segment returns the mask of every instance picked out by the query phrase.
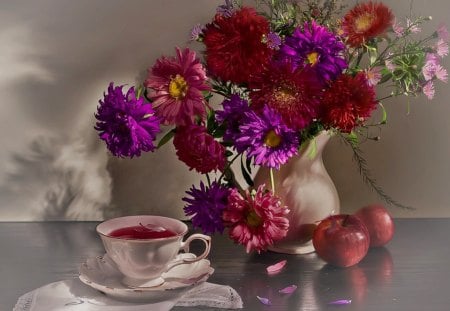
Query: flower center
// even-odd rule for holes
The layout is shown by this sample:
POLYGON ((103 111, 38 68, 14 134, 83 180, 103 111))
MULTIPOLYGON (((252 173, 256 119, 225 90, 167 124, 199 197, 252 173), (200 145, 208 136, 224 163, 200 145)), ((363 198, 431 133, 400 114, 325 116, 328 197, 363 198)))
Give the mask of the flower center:
POLYGON ((177 99, 181 99, 185 97, 187 92, 188 86, 186 80, 181 76, 177 74, 174 78, 172 78, 169 84, 169 93, 173 98, 177 99))
POLYGON ((255 228, 260 226, 262 224, 262 220, 254 211, 250 211, 247 215, 246 219, 248 225, 255 228))
POLYGON ((282 87, 277 88, 273 94, 274 98, 278 103, 278 105, 283 106, 289 105, 296 100, 295 93, 290 87, 286 86, 282 87))
POLYGON ((278 147, 281 142, 282 138, 278 134, 277 135, 273 129, 272 129, 265 135, 264 140, 265 145, 266 145, 273 148, 278 147))
POLYGON ((368 30, 372 25, 374 19, 373 15, 367 13, 360 16, 355 20, 355 25, 357 33, 358 32, 364 32, 368 30))
POLYGON ((319 58, 319 54, 316 52, 312 52, 308 54, 307 55, 307 60, 310 65, 313 66, 318 62, 319 58))

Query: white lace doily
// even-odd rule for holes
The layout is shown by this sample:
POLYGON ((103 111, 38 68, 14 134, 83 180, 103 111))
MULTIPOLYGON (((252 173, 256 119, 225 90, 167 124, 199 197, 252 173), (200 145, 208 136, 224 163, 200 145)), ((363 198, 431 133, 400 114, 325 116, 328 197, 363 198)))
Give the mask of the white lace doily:
POLYGON ((176 306, 196 306, 213 307, 227 309, 238 309, 243 307, 242 299, 232 287, 205 282, 193 288, 187 292, 177 301, 165 301, 154 303, 127 303, 114 300, 95 290, 85 285, 77 279, 72 279, 49 284, 25 294, 20 297, 13 311, 50 311, 54 310, 63 311, 125 311, 167 311, 176 306))

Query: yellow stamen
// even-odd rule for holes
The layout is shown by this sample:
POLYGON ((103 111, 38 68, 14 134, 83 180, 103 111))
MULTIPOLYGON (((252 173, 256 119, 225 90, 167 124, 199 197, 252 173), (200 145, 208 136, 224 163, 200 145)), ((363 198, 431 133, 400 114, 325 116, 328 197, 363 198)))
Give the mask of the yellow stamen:
POLYGON ((260 226, 262 223, 262 219, 253 211, 252 211, 248 213, 246 218, 247 222, 247 224, 254 228, 260 226))
POLYGON ((374 18, 374 16, 368 13, 362 15, 357 18, 356 17, 355 24, 356 32, 364 32, 368 30, 372 25, 374 18))
POLYGON ((188 86, 186 80, 181 76, 177 74, 174 78, 172 78, 169 84, 169 93, 173 98, 177 99, 181 99, 185 97, 188 89, 188 86))
POLYGON ((291 88, 287 86, 282 86, 284 87, 280 87, 275 90, 274 91, 273 95, 279 106, 289 106, 292 102, 296 101, 296 97, 297 95, 291 88))
POLYGON ((319 58, 319 54, 316 52, 312 52, 308 54, 307 53, 307 57, 308 63, 312 66, 313 66, 318 62, 319 58))
POLYGON ((264 141, 265 145, 266 145, 273 148, 278 146, 281 142, 281 140, 282 140, 280 136, 276 134, 274 130, 270 130, 265 136, 264 141))

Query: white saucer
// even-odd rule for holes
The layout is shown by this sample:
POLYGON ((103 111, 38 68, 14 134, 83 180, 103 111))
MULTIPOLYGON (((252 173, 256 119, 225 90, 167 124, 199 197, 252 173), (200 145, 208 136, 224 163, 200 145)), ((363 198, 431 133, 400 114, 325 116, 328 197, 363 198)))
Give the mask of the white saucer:
MULTIPOLYGON (((128 287, 121 282, 123 274, 117 270, 114 262, 113 262, 106 253, 104 256, 100 256, 93 258, 89 258, 79 266, 79 279, 84 283, 92 287, 117 300, 139 302, 157 301, 174 299, 184 294, 187 290, 196 285, 206 281, 214 271, 210 264, 209 260, 203 259, 197 262, 190 264, 185 264, 177 266, 162 275, 165 282, 159 286, 151 287, 132 288, 128 287)), ((190 253, 183 253, 178 255, 176 259, 187 258, 195 258, 195 255, 190 253)))

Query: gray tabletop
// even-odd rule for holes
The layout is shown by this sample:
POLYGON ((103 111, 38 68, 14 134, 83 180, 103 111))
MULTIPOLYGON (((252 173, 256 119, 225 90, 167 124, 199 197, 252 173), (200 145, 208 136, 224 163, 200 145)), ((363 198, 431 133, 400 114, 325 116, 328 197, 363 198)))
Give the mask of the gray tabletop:
MULTIPOLYGON (((254 254, 246 254, 243 247, 235 245, 225 236, 214 236, 210 259, 216 272, 209 278, 210 282, 230 285, 237 290, 244 302, 244 310, 406 310, 410 311, 439 310, 450 310, 450 219, 396 219, 396 233, 393 240, 385 247, 371 250, 364 260, 356 266, 344 269, 328 266, 314 254, 304 255, 287 255, 268 252, 260 255, 254 254), (281 273, 269 276, 264 268, 283 259, 287 259, 287 265, 281 273), (277 293, 278 289, 292 284, 298 285, 297 291, 287 297, 277 293), (338 307, 326 304, 337 299, 352 299, 352 304, 338 307), (271 298, 272 306, 264 306, 257 300, 256 295, 271 298)), ((96 222, 46 222, 44 223, 0 223, 0 310, 12 310, 18 296, 48 283, 77 276, 77 266, 87 257, 103 254, 101 243, 94 230, 96 222)), ((192 310, 182 306, 173 310, 192 310)))

